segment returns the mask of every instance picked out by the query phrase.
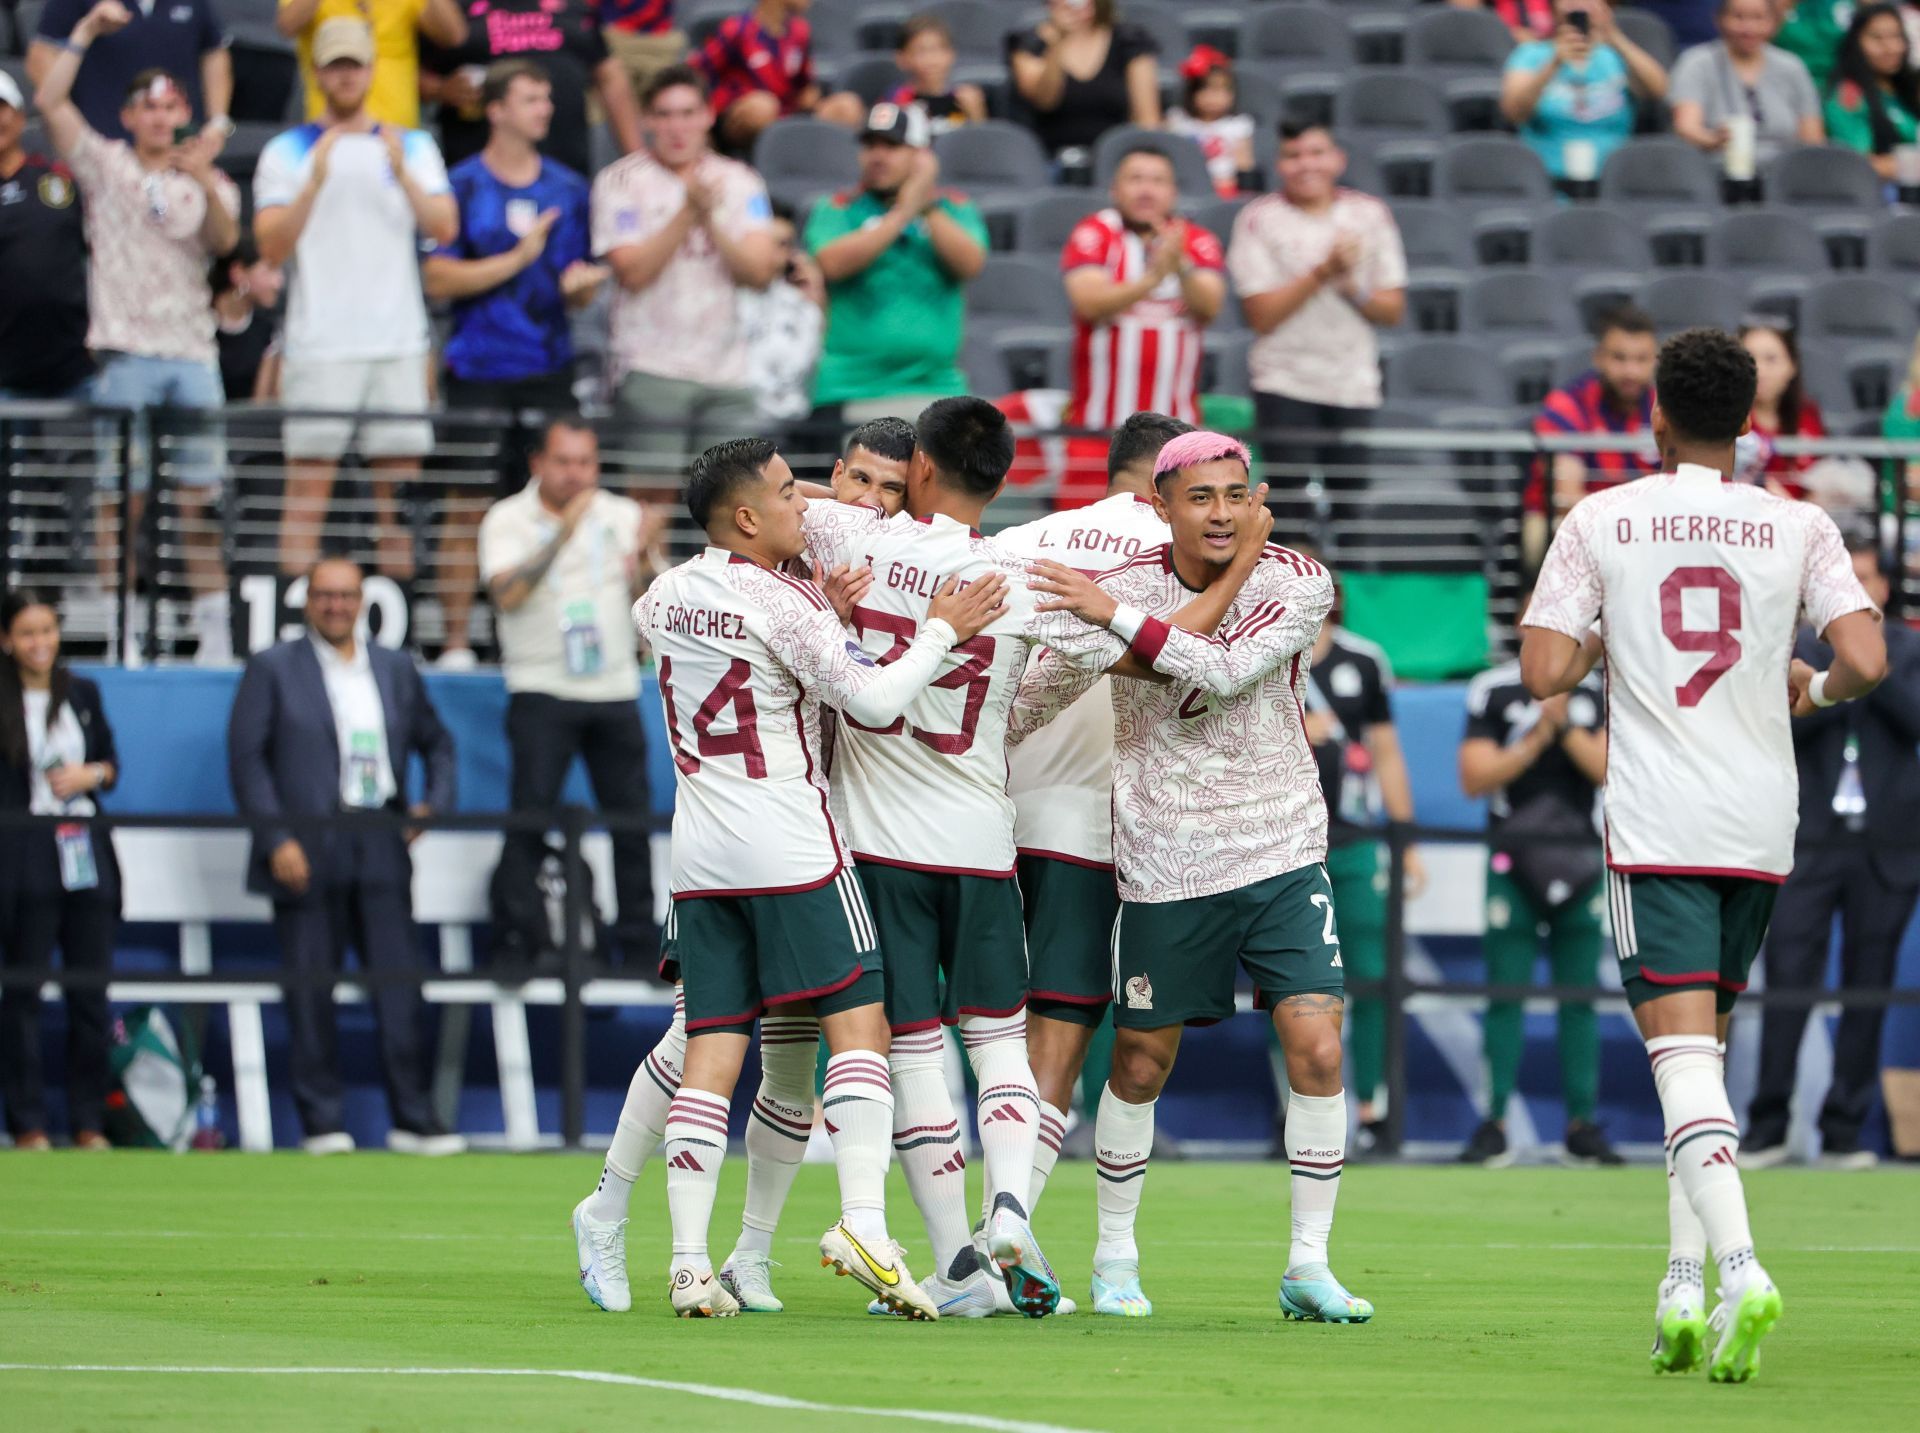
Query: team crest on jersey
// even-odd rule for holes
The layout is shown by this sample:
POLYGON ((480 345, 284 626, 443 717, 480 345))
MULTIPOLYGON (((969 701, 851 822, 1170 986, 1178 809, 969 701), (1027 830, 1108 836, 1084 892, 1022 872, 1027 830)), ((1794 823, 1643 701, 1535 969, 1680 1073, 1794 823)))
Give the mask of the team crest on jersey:
POLYGON ((40 199, 48 208, 61 209, 70 205, 73 199, 73 185, 64 175, 49 173, 40 178, 37 186, 40 199))
POLYGON ((517 238, 523 238, 531 232, 539 216, 539 206, 534 200, 523 198, 514 198, 505 205, 504 220, 506 229, 517 238))
POLYGON ((1124 989, 1127 1008, 1149 1010, 1153 1008, 1153 989, 1147 976, 1144 974, 1127 979, 1124 989))
POLYGON ((876 665, 871 656, 857 643, 848 639, 845 644, 849 656, 857 663, 863 666, 871 667, 876 665))

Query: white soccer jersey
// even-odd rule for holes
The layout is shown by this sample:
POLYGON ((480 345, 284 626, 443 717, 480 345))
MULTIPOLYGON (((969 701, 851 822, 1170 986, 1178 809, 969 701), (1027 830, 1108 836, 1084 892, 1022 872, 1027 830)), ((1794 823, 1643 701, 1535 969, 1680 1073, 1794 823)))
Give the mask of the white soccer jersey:
MULTIPOLYGON (((1104 867, 1112 866, 1113 708, 1108 679, 1102 678, 1064 713, 1009 752, 1009 791, 1016 809, 1015 839, 1018 852, 1104 867)), ((993 540, 1022 558, 1056 560, 1092 576, 1167 542, 1170 531, 1147 498, 1122 493, 1084 507, 1056 513, 996 534, 993 540)))
MULTIPOLYGON (((1327 817, 1315 758, 1305 730, 1303 704, 1312 644, 1334 598, 1331 578, 1316 561, 1270 545, 1211 638, 1169 628, 1163 622, 1194 596, 1174 572, 1169 544, 1102 575, 1099 584, 1121 602, 1149 614, 1132 648, 1174 679, 1169 685, 1117 678, 1113 683, 1115 760, 1113 804, 1118 882, 1123 902, 1159 903, 1229 892, 1325 859, 1327 817)), ((1048 646, 1029 675, 1011 733, 1016 742, 1086 686, 1090 672, 1109 668, 1127 649, 1121 638, 1063 613, 1047 613, 1035 625, 1048 646)))
POLYGON ((879 727, 849 719, 840 723, 835 753, 834 783, 846 800, 853 852, 860 861, 948 873, 1006 877, 1015 870, 1014 806, 1007 794, 1006 721, 1030 655, 1028 629, 1036 596, 1025 584, 1025 562, 947 516, 883 518, 875 509, 813 501, 805 513, 810 556, 818 573, 843 565, 871 568, 874 582, 853 617, 854 635, 876 662, 890 665, 919 629, 935 591, 951 575, 967 581, 997 570, 1008 578, 1007 612, 984 632, 955 647, 941 663, 941 673, 896 721, 879 727))
POLYGON ((1758 487, 1726 484, 1715 470, 1683 464, 1676 473, 1651 476, 1593 495, 1574 508, 1555 537, 1523 623, 1582 639, 1598 619, 1606 645, 1609 755, 1605 794, 1608 863, 1618 872, 1783 879, 1792 867, 1798 793, 1785 681, 1801 609, 1819 632, 1845 613, 1872 609, 1832 519, 1814 505, 1775 497, 1758 487))
POLYGON ((846 850, 829 808, 820 732, 822 700, 874 723, 895 719, 952 645, 955 633, 945 622, 931 623, 885 673, 850 640, 817 586, 711 547, 657 579, 634 608, 634 626, 655 652, 662 705, 677 772, 671 887, 675 897, 756 895, 813 889, 834 879, 848 863, 846 850))

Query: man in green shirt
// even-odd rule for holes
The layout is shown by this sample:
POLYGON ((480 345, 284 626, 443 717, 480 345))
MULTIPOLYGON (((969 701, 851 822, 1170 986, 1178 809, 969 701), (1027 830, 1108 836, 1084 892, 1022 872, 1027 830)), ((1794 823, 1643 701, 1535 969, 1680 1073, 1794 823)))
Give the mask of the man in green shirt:
POLYGON ((840 406, 844 421, 857 424, 881 416, 914 416, 931 398, 966 393, 966 379, 957 364, 964 324, 964 287, 984 266, 988 244, 986 226, 976 207, 959 195, 937 189, 938 161, 929 148, 929 125, 922 110, 883 102, 872 107, 861 135, 861 187, 820 202, 809 217, 805 239, 828 284, 827 332, 816 378, 815 403, 822 407, 840 406))

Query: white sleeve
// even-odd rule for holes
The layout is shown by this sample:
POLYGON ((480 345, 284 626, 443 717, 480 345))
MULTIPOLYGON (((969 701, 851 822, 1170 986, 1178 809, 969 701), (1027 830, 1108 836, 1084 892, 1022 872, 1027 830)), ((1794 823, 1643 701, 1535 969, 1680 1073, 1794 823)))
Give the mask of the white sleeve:
POLYGON ((450 184, 441 151, 431 135, 421 130, 408 130, 403 138, 403 161, 409 174, 427 195, 438 195, 450 193, 450 184))
POLYGON ((1830 515, 1813 508, 1808 531, 1801 578, 1801 602, 1816 633, 1823 635, 1832 621, 1859 610, 1877 611, 1857 576, 1838 529, 1830 515))
POLYGON ((1604 596, 1599 569, 1592 543, 1592 504, 1583 502, 1572 510, 1556 534, 1538 576, 1532 601, 1521 624, 1553 631, 1582 642, 1600 614, 1604 596))
POLYGON ((1310 649, 1333 602, 1332 580, 1323 572, 1274 579, 1267 584, 1270 595, 1257 603, 1219 636, 1208 636, 1173 627, 1161 619, 1148 617, 1132 645, 1135 652, 1161 673, 1222 696, 1232 696, 1259 682, 1300 652, 1310 649))
POLYGON ((882 668, 848 635, 823 597, 818 607, 798 595, 769 613, 768 647, 806 689, 864 726, 883 726, 895 721, 936 676, 940 662, 957 642, 957 634, 947 622, 935 618, 922 625, 915 639, 897 660, 882 668))
POLYGON ((842 565, 852 566, 866 557, 862 546, 886 519, 877 509, 825 499, 813 499, 808 502, 803 519, 808 559, 815 573, 823 577, 842 565))
POLYGON ((303 183, 303 164, 293 154, 289 135, 282 135, 267 144, 260 155, 254 175, 253 186, 255 212, 291 204, 297 196, 303 183))

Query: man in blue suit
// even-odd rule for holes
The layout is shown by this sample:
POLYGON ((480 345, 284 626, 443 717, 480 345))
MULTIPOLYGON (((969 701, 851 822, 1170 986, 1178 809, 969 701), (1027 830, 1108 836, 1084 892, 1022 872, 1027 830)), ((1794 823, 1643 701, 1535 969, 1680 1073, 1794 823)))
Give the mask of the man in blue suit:
MULTIPOLYGON (((455 750, 410 657, 378 646, 357 629, 363 601, 362 570, 348 559, 325 558, 308 574, 305 635, 273 646, 249 660, 236 695, 228 732, 230 780, 239 811, 252 816, 310 816, 357 810, 431 814, 452 809, 455 792, 455 750), (405 798, 408 757, 417 751, 425 762, 425 800, 408 807, 405 798)), ((350 943, 374 974, 410 971, 418 964, 411 910, 410 836, 399 830, 310 829, 257 831, 249 864, 248 889, 270 897, 284 962, 296 974, 332 976, 350 943)), ((456 1153, 465 1142, 440 1128, 431 1111, 419 989, 410 983, 378 983, 371 988, 392 1122, 387 1146, 399 1153, 456 1153)), ((328 981, 286 991, 293 1090, 309 1153, 349 1153, 355 1146, 343 1127, 342 1090, 335 1054, 335 1013, 328 981)))

